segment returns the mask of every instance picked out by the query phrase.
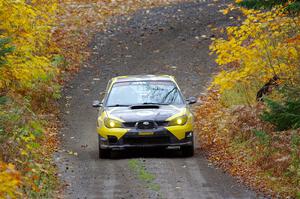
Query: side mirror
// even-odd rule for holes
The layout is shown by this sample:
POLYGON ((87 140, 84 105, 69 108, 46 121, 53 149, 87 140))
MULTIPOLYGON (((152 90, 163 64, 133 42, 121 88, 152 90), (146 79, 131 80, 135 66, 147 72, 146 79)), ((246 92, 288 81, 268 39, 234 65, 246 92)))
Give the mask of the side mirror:
POLYGON ((102 107, 102 103, 100 101, 96 100, 94 101, 93 102, 92 106, 96 108, 102 107))
POLYGON ((186 100, 188 104, 193 104, 197 102, 197 98, 195 97, 190 97, 186 100))

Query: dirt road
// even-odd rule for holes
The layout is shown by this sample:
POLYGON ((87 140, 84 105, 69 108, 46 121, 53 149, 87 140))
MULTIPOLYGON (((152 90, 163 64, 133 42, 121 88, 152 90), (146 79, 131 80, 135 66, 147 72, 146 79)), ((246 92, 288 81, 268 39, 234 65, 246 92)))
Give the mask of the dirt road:
POLYGON ((61 178, 68 184, 64 194, 66 198, 189 198, 194 199, 199 198, 203 199, 232 198, 256 198, 256 194, 248 190, 222 171, 215 168, 204 159, 198 150, 193 158, 181 158, 176 151, 148 151, 142 150, 114 154, 115 159, 107 160, 98 160, 98 152, 96 128, 96 121, 97 111, 91 105, 92 101, 98 98, 100 92, 105 90, 106 84, 109 79, 117 75, 140 74, 169 74, 175 76, 186 97, 197 95, 204 91, 212 73, 215 69, 215 64, 209 54, 208 46, 213 36, 209 29, 209 25, 216 27, 224 26, 230 24, 229 16, 224 16, 218 11, 225 1, 214 2, 209 0, 174 5, 148 10, 142 10, 135 13, 129 19, 125 17, 119 17, 116 23, 105 32, 98 32, 89 46, 93 53, 88 62, 84 63, 81 72, 64 88, 64 96, 61 102, 62 113, 61 117, 64 126, 61 131, 62 143, 62 149, 55 158, 59 166, 61 178))

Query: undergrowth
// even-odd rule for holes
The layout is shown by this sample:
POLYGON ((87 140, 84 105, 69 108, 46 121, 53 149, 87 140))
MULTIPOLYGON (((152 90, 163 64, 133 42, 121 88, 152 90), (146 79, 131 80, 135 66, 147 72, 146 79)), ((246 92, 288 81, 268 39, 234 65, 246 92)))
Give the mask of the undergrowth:
POLYGON ((52 159, 52 154, 57 148, 58 142, 57 137, 58 129, 57 118, 58 112, 57 101, 61 96, 60 90, 63 83, 67 81, 72 73, 78 72, 82 63, 89 55, 88 44, 96 31, 104 31, 112 16, 125 15, 141 8, 148 8, 176 2, 169 0, 155 0, 151 1, 143 0, 124 1, 120 0, 112 1, 82 0, 41 0, 37 1, 19 0, 1 0, 0 5, 0 127, 0 198, 55 198, 59 182, 57 178, 57 171, 52 159))
POLYGON ((231 26, 221 29, 221 33, 226 33, 225 37, 214 38, 210 47, 212 54, 216 53, 216 62, 219 66, 220 70, 214 77, 207 96, 202 98, 203 103, 196 112, 196 124, 199 135, 199 142, 203 151, 207 152, 208 158, 253 188, 272 197, 293 198, 300 198, 300 171, 299 167, 300 153, 299 139, 300 135, 300 77, 299 73, 300 59, 300 21, 299 12, 296 10, 299 0, 281 1, 236 0, 237 4, 230 4, 227 9, 220 10, 227 15, 230 11, 237 10, 244 15, 242 20, 239 16, 236 20, 241 20, 239 25, 231 26))

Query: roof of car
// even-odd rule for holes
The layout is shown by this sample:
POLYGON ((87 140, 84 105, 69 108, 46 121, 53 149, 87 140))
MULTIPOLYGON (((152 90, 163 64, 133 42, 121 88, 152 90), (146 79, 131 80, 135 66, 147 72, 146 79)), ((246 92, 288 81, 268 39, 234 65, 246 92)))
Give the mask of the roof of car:
POLYGON ((116 82, 120 82, 135 81, 143 81, 156 80, 165 81, 163 80, 175 81, 173 76, 167 75, 131 75, 127 76, 118 76, 113 78, 112 80, 116 82))

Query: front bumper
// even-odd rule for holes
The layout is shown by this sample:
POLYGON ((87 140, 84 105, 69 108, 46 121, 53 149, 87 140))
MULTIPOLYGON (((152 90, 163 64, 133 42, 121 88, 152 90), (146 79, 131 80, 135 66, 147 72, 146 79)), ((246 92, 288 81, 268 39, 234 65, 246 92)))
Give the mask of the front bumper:
POLYGON ((192 146, 192 141, 188 141, 190 142, 183 143, 171 144, 172 143, 166 144, 146 144, 148 145, 142 144, 138 144, 130 145, 126 144, 122 145, 111 145, 101 144, 101 149, 110 149, 121 150, 129 148, 168 148, 175 147, 188 146, 192 146))
MULTIPOLYGON (((129 148, 133 148, 156 147, 161 147, 166 148, 170 147, 193 146, 193 131, 183 132, 186 136, 180 140, 165 128, 160 128, 151 131, 148 135, 141 135, 141 132, 137 130, 131 130, 126 133, 119 139, 115 136, 107 136, 107 138, 103 137, 99 134, 99 143, 101 149, 114 149, 119 150, 129 148)), ((147 134, 147 132, 144 133, 147 134)))

